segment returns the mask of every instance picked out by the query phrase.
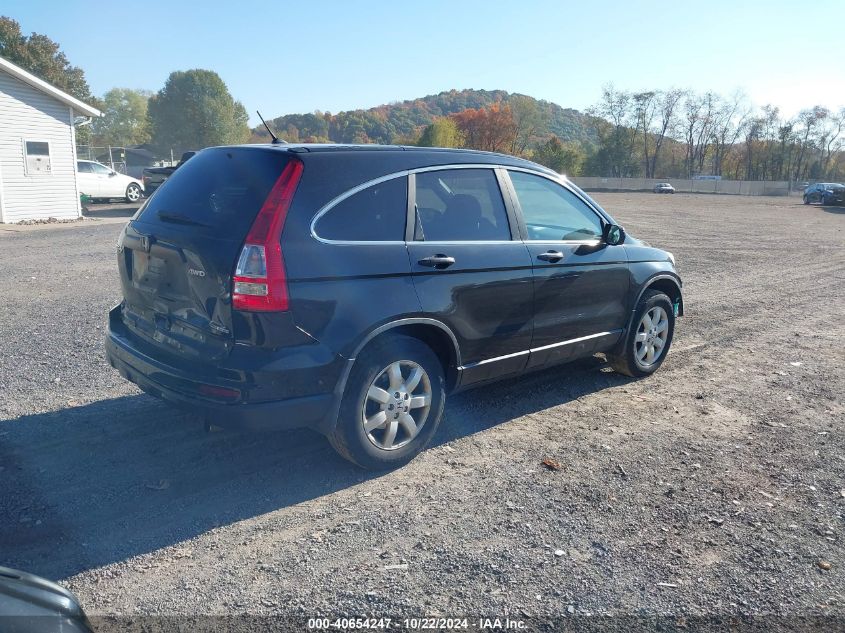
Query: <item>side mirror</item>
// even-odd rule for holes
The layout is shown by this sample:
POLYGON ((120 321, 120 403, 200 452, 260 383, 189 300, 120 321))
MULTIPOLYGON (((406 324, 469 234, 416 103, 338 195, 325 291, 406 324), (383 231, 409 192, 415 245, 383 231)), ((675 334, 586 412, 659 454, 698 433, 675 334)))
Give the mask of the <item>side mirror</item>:
POLYGON ((109 177, 113 177, 117 175, 116 172, 112 171, 109 173, 109 177))
POLYGON ((608 245, 619 245, 625 242, 625 234, 624 230, 621 226, 613 224, 605 224, 603 231, 603 241, 608 245))

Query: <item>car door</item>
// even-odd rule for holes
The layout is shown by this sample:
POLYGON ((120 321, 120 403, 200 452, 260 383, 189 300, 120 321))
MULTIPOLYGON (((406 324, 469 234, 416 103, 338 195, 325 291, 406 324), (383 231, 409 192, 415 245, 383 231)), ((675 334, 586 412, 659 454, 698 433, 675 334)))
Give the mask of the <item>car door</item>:
POLYGON ((504 203, 496 167, 474 166, 465 168, 449 167, 423 170, 411 175, 409 185, 412 203, 407 239, 413 281, 423 311, 445 323, 457 337, 461 355, 461 386, 522 370, 526 364, 532 333, 532 304, 533 284, 530 258, 516 231, 515 220, 504 203))
POLYGON ((91 163, 87 161, 79 161, 77 164, 77 181, 79 192, 93 198, 99 197, 101 194, 100 182, 96 174, 94 174, 91 163))
POLYGON ((508 170, 512 194, 527 248, 532 259, 534 292, 534 324, 529 367, 561 361, 609 348, 619 339, 628 314, 629 275, 626 252, 622 245, 607 245, 602 238, 605 221, 587 201, 553 177, 519 170, 508 170))
POLYGON ((99 188, 99 196, 106 198, 118 197, 122 197, 124 193, 120 189, 119 179, 115 176, 113 171, 104 165, 97 163, 90 163, 93 171, 97 179, 99 188))

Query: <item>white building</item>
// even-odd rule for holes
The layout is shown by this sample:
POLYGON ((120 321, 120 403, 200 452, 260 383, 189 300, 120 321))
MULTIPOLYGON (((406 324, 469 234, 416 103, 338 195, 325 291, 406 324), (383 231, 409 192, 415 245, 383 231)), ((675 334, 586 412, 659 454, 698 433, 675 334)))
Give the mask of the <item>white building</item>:
POLYGON ((81 213, 76 167, 75 118, 101 116, 99 111, 49 84, 0 57, 0 223, 11 223, 29 219, 44 219, 52 217, 60 219, 79 218, 81 213))

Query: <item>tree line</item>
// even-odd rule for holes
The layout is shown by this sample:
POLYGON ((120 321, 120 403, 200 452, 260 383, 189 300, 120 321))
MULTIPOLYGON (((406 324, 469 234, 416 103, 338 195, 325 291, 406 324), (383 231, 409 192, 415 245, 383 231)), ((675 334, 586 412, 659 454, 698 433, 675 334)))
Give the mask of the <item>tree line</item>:
MULTIPOLYGON (((702 93, 681 89, 626 91, 609 84, 603 87, 599 101, 584 113, 543 100, 499 90, 454 90, 364 110, 283 115, 269 122, 279 136, 291 142, 387 143, 468 148, 507 153, 531 159, 566 174, 658 178, 688 178, 703 175, 752 180, 845 180, 845 108, 810 107, 794 117, 784 117, 775 105, 754 108, 741 93, 725 97, 710 91, 702 93)), ((103 116, 76 130, 79 143, 121 147, 149 144, 163 156, 214 145, 270 140, 263 126, 249 130, 246 108, 233 97, 217 72, 200 69, 173 72, 158 92, 113 87, 100 98, 93 96, 81 69, 71 65, 57 43, 40 34, 23 35, 16 20, 0 16, 0 55, 104 112, 103 116)))
POLYGON ((845 106, 834 111, 818 105, 802 110, 796 117, 785 117, 775 105, 754 108, 740 92, 726 98, 711 91, 703 93, 678 89, 631 92, 619 90, 610 84, 603 87, 600 101, 589 111, 599 139, 596 150, 587 161, 587 169, 595 175, 659 178, 674 177, 689 178, 701 175, 711 175, 734 179, 757 180, 841 180, 845 175, 845 129, 845 106))

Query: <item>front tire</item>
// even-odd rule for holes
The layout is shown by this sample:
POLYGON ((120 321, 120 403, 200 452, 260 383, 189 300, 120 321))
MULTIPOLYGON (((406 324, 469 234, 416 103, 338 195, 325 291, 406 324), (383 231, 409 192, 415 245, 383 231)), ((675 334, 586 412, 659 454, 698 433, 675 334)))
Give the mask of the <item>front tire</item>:
POLYGON ((643 377, 653 374, 661 366, 667 355, 673 338, 675 321, 674 309, 670 299, 665 293, 655 290, 647 290, 640 300, 632 320, 632 326, 627 333, 621 350, 614 354, 608 354, 608 359, 612 367, 618 372, 631 377, 643 377))
POLYGON ((803 204, 808 205, 810 204, 808 197, 805 194, 803 197, 803 204))
POLYGON ((342 400, 335 428, 327 439, 341 456, 366 469, 381 470, 398 467, 410 461, 426 447, 436 432, 442 416, 445 400, 445 376, 440 360, 429 347, 416 338, 388 334, 363 351, 352 368, 342 400))
POLYGON ((130 183, 127 187, 125 194, 126 201, 130 203, 134 203, 140 200, 142 193, 140 186, 135 183, 130 183))

